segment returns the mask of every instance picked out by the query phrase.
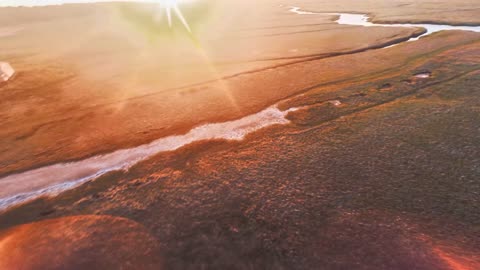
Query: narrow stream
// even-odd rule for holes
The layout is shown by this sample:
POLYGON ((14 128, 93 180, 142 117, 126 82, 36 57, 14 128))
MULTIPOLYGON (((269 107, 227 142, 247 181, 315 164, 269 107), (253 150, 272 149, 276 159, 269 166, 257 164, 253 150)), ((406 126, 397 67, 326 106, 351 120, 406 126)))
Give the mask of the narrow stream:
MULTIPOLYGON (((419 36, 410 39, 406 42, 415 41, 422 37, 427 36, 436 32, 447 30, 460 30, 467 31, 480 32, 480 26, 458 26, 434 24, 378 24, 370 22, 370 18, 367 14, 345 13, 324 13, 314 12, 303 10, 298 7, 291 7, 289 11, 299 15, 335 15, 340 17, 334 22, 343 25, 351 25, 369 27, 417 27, 426 29, 426 32, 419 36)), ((390 45, 385 47, 391 47, 390 45)))
MULTIPOLYGON (((16 174, 10 175, 0 179, 0 210, 46 195, 54 195, 66 190, 71 189, 109 172, 120 170, 127 170, 139 162, 162 152, 172 151, 194 142, 213 139, 236 140, 241 140, 248 134, 263 128, 277 124, 286 124, 290 122, 285 118, 289 112, 294 110, 281 111, 277 107, 273 106, 255 114, 237 120, 221 123, 206 124, 195 128, 186 134, 161 138, 148 144, 129 149, 119 150, 109 154, 100 155, 79 161, 52 165, 16 174)), ((301 15, 338 15, 339 19, 335 22, 340 24, 370 27, 424 27, 427 31, 422 37, 442 30, 460 30, 480 32, 480 27, 421 24, 376 24, 369 22, 369 17, 365 14, 335 13, 318 13, 306 11, 293 6, 289 11, 301 15)), ((0 6, 19 6, 24 5, 29 6, 59 4, 67 3, 98 2, 94 0, 76 1, 55 0, 49 1, 32 1, 26 0, 16 1, 0 1, 0 6)), ((408 41, 418 40, 419 36, 408 41)))
POLYGON ((77 186, 112 171, 127 170, 137 163, 162 152, 172 151, 194 142, 207 140, 220 139, 236 141, 241 140, 247 135, 258 130, 273 125, 290 123, 285 117, 295 108, 284 111, 279 110, 275 105, 255 114, 236 120, 220 123, 207 124, 194 128, 185 134, 161 138, 148 144, 128 149, 119 150, 109 154, 95 156, 79 161, 52 165, 16 174, 10 175, 0 179, 0 210, 44 195, 54 195, 77 186))

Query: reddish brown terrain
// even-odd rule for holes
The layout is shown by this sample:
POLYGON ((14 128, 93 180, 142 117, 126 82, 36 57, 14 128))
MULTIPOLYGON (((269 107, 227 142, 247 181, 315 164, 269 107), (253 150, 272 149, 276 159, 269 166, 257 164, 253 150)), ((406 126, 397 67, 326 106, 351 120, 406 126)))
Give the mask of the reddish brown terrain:
POLYGON ((369 12, 377 22, 432 22, 479 26, 480 6, 474 1, 341 1, 267 1, 254 8, 245 3, 224 2, 184 10, 187 18, 202 12, 210 15, 191 24, 196 38, 187 38, 182 28, 155 28, 152 21, 138 19, 150 16, 151 4, 93 4, 22 8, 0 8, 0 61, 8 61, 17 72, 12 80, 0 85, 0 139, 0 175, 7 176, 52 164, 80 159, 120 149, 135 147, 172 134, 183 134, 202 124, 228 121, 253 114, 276 103, 281 110, 296 108, 288 113, 289 124, 270 126, 249 134, 242 141, 208 140, 187 145, 175 151, 160 153, 125 170, 115 171, 55 196, 47 196, 5 209, 0 213, 0 269, 415 269, 480 270, 480 85, 480 33, 461 31, 441 31, 412 42, 400 42, 424 32, 419 28, 345 26, 335 23, 335 14, 304 16, 288 12, 290 5, 317 12, 369 12))
MULTIPOLYGON (((309 64, 322 71, 303 78, 308 70, 303 69, 306 58, 323 58, 333 54, 346 53, 384 44, 419 33, 422 29, 380 28, 375 32, 363 27, 340 26, 331 21, 332 16, 302 17, 270 4, 268 10, 239 7, 230 7, 220 16, 198 30, 198 41, 192 43, 183 35, 175 36, 160 34, 150 37, 150 23, 137 30, 139 21, 125 18, 124 4, 93 4, 12 10, 8 8, 0 10, 0 24, 13 27, 22 27, 21 32, 2 41, 0 59, 8 60, 18 72, 16 80, 3 87, 1 92, 4 106, 0 110, 2 122, 0 153, 0 175, 61 161, 81 158, 99 153, 138 145, 170 134, 183 133, 201 123, 226 121, 256 112, 274 103, 319 83, 341 80, 358 73, 359 69, 327 68, 309 64), (258 18, 253 22, 238 18, 225 25, 225 19, 238 11, 234 8, 242 8, 258 18), (295 70, 302 78, 281 75, 295 70), (83 29, 78 33, 69 36, 71 29, 83 29), (29 21, 27 25, 19 24, 19 17, 29 21), (288 27, 275 28, 281 21, 288 27)), ((145 7, 126 10, 143 14, 145 7)), ((382 63, 371 63, 382 69, 382 63)))

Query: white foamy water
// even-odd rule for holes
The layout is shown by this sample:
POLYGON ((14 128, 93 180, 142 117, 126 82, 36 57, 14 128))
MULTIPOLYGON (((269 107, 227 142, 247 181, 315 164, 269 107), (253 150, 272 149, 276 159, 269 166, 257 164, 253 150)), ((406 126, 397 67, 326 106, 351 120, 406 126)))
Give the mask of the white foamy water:
POLYGON ((15 73, 15 71, 13 68, 9 63, 5 62, 0 62, 0 82, 4 82, 8 81, 15 73))
POLYGON ((134 165, 159 153, 178 149, 183 146, 199 141, 216 139, 233 140, 241 140, 248 134, 263 128, 277 124, 286 124, 290 122, 285 118, 287 114, 295 109, 282 111, 275 106, 237 120, 221 123, 206 124, 195 128, 186 134, 166 137, 157 140, 150 143, 133 148, 115 151, 109 154, 95 156, 84 160, 74 162, 57 164, 12 175, 0 179, 0 210, 45 195, 54 195, 79 185, 109 172, 128 169, 134 165))
POLYGON ((415 74, 414 76, 415 78, 424 79, 429 78, 431 75, 431 73, 427 72, 423 73, 415 74))
POLYGON ((322 13, 306 11, 298 7, 291 7, 289 11, 301 15, 335 15, 340 17, 336 22, 343 25, 352 25, 368 27, 418 27, 425 28, 426 32, 418 37, 412 38, 407 41, 414 41, 424 36, 426 36, 436 32, 447 30, 460 30, 467 31, 480 32, 480 26, 454 26, 450 25, 430 24, 378 24, 370 22, 370 17, 366 14, 342 13, 322 13))

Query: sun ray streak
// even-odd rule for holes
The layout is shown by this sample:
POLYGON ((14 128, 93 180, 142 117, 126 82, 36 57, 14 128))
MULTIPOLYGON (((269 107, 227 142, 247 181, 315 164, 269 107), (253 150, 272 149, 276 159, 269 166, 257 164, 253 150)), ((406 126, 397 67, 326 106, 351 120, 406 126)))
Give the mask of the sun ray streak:
POLYGON ((182 23, 187 30, 187 31, 191 33, 191 29, 187 21, 183 15, 180 9, 179 9, 177 4, 174 4, 173 8, 175 13, 182 23))
POLYGON ((172 26, 171 9, 171 7, 169 6, 167 6, 166 9, 167 18, 169 27, 171 28, 172 26))

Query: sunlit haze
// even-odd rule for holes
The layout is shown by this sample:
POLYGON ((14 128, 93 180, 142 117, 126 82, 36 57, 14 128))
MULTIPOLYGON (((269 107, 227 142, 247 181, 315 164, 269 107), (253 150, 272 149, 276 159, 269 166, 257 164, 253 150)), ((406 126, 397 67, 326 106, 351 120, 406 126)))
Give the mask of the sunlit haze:
POLYGON ((6 6, 4 7, 10 6, 14 7, 15 6, 24 6, 28 7, 39 6, 59 5, 66 4, 92 3, 105 2, 143 2, 150 3, 169 4, 173 2, 183 3, 193 2, 197 0, 0 0, 0 6, 6 6))

